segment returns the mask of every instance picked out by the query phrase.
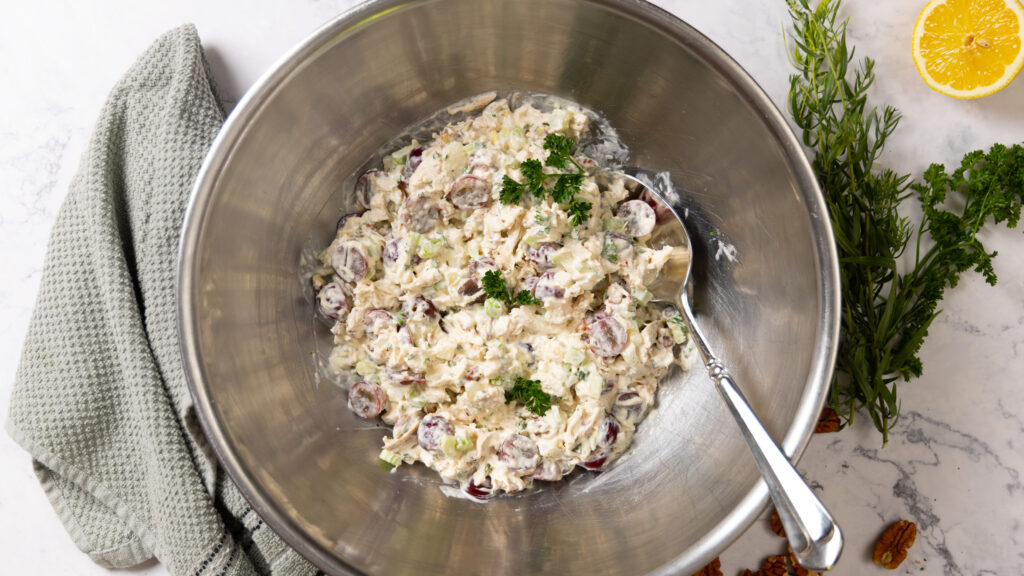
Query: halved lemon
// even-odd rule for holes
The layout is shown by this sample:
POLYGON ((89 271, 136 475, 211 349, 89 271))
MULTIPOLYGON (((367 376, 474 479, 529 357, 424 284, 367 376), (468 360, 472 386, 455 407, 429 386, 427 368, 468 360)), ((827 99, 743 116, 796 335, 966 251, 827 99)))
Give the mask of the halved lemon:
POLYGON ((1008 85, 1024 66, 1024 9, 1019 0, 932 0, 924 7, 915 25, 912 51, 917 70, 928 85, 940 93, 957 98, 975 98, 991 94, 1008 85))

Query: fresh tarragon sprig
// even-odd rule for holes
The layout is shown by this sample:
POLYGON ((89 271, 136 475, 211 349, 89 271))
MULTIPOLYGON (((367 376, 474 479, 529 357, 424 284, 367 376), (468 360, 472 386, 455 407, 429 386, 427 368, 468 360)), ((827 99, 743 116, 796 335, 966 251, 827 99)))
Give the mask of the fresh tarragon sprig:
POLYGON ((947 175, 943 166, 934 164, 924 173, 924 183, 914 183, 909 175, 875 167, 886 141, 898 125, 900 114, 890 105, 880 110, 866 107, 867 93, 874 80, 873 61, 866 57, 857 68, 846 40, 846 21, 836 21, 841 0, 823 0, 812 10, 808 0, 788 0, 796 44, 792 59, 798 73, 790 77, 788 107, 803 136, 803 143, 814 152, 812 166, 825 196, 839 254, 842 298, 842 321, 837 371, 830 393, 830 404, 850 423, 859 408, 866 410, 886 444, 889 430, 900 412, 897 383, 922 375, 922 364, 918 355, 945 289, 956 285, 962 273, 973 267, 992 285, 997 281, 991 264, 996 252, 987 252, 976 234, 989 219, 1015 226, 1019 219, 1024 192, 1024 148, 995 145, 987 153, 971 152, 952 175, 947 175), (898 211, 916 192, 923 214, 918 229, 898 211), (896 265, 913 241, 913 264, 908 271, 896 265), (959 196, 954 208, 946 205, 948 195, 959 196))
POLYGON ((556 179, 550 189, 551 199, 560 204, 564 204, 571 225, 577 226, 585 222, 589 217, 591 203, 576 198, 585 176, 585 170, 572 156, 571 152, 576 140, 557 133, 551 133, 545 137, 543 147, 549 154, 543 166, 539 159, 527 159, 520 164, 520 169, 524 182, 520 182, 506 175, 503 178, 499 199, 504 204, 521 204, 525 192, 539 199, 543 199, 549 191, 546 187, 546 182, 552 178, 556 179), (544 173, 544 165, 563 170, 568 170, 568 164, 574 166, 578 172, 544 173))

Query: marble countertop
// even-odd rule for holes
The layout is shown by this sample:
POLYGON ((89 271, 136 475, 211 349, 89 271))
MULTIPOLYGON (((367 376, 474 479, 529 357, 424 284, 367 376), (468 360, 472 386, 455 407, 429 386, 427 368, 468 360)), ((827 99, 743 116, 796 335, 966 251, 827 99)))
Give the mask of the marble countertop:
MULTIPOLYGON (((992 228, 982 234, 987 247, 1000 251, 994 266, 1001 282, 992 288, 970 273, 946 297, 923 350, 924 376, 901 387, 903 413, 885 449, 867 419, 837 434, 814 436, 798 467, 842 525, 848 541, 837 575, 885 573, 870 563, 871 546, 885 526, 898 519, 911 519, 919 526, 917 542, 898 572, 947 575, 1024 574, 1024 447, 1024 239, 1020 229, 992 228)), ((6 417, 10 389, 39 281, 48 235, 106 94, 135 58, 161 33, 184 22, 195 22, 206 47, 214 76, 229 107, 289 47, 354 2, 343 0, 208 2, 202 0, 106 1, 41 0, 9 3, 0 22, 0 70, 6 86, 0 93, 0 263, 0 412, 6 417)), ((919 175, 930 162, 957 163, 965 152, 999 142, 1024 141, 1024 78, 994 96, 974 101, 956 101, 933 92, 920 81, 910 56, 910 33, 924 0, 846 0, 843 13, 850 18, 850 38, 860 54, 876 59, 875 104, 894 104, 905 116, 881 161, 885 166, 919 175)), ((75 548, 35 480, 29 458, 7 435, 0 435, 0 553, 6 574, 106 574, 75 548)), ((657 3, 696 27, 732 55, 783 108, 790 70, 782 34, 788 20, 784 2, 661 0, 657 3)), ((757 567, 765 556, 778 553, 782 542, 769 532, 765 515, 721 556, 726 575, 757 567)), ((152 562, 133 571, 139 574, 167 574, 162 567, 152 562)))

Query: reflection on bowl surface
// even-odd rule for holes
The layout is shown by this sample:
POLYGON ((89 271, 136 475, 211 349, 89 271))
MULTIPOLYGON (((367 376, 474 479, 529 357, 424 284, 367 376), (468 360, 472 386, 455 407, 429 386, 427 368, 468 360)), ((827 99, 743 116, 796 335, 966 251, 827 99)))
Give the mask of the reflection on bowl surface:
POLYGON ((788 454, 798 454, 809 437, 831 374, 838 322, 838 272, 824 206, 799 146, 766 96, 727 56, 691 28, 656 8, 630 0, 437 0, 407 4, 388 0, 358 7, 314 34, 260 81, 237 108, 212 149, 195 187, 183 234, 179 303, 184 356, 199 415, 223 463, 262 517, 297 550, 330 573, 415 574, 692 573, 748 527, 767 499, 744 441, 702 370, 676 373, 663 382, 656 410, 642 424, 629 453, 600 475, 582 475, 525 495, 496 499, 484 505, 443 495, 433 472, 417 465, 391 475, 375 462, 385 429, 357 421, 339 388, 319 380, 313 351, 326 345, 310 322, 309 288, 298 280, 302 248, 331 241, 338 215, 352 204, 352 179, 382 145, 414 122, 465 97, 489 90, 526 90, 558 95, 605 114, 632 152, 632 164, 669 170, 681 193, 677 205, 694 237, 694 299, 700 321, 763 421, 788 454))

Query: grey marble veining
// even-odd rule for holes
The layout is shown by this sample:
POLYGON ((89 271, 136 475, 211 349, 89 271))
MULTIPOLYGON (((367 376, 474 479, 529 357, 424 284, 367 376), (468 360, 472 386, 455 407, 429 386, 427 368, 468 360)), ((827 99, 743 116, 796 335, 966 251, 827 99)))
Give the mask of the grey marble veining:
MULTIPOLYGON (((1000 251, 995 263, 999 284, 992 288, 970 272, 946 297, 922 353, 924 376, 900 385, 903 413, 886 446, 865 417, 838 434, 814 436, 798 467, 844 527, 848 545, 834 575, 888 574, 870 562, 871 546, 886 526, 899 518, 918 523, 918 541, 897 573, 939 575, 1024 575, 1024 302, 1024 228, 993 227, 981 236, 988 248, 1000 251)), ((39 2, 10 2, 0 23, 0 71, 7 84, 0 94, 0 305, 0 413, 6 414, 10 387, 39 280, 47 237, 107 92, 132 61, 158 34, 185 21, 196 22, 223 98, 232 104, 279 55, 335 14, 354 4, 351 0, 309 0, 293 3, 261 3, 181 1, 79 3, 65 0, 39 2)), ((842 13, 850 18, 850 39, 860 54, 876 59, 875 104, 894 104, 904 116, 881 161, 887 167, 918 176, 932 161, 955 165, 965 152, 999 142, 1024 142, 1024 78, 990 98, 959 102, 931 91, 919 79, 910 56, 910 33, 924 0, 846 0, 842 13)), ((106 574, 73 546, 35 481, 27 456, 4 435, 0 439, 0 573, 106 574)), ((784 2, 661 0, 656 3, 694 25, 744 66, 778 105, 784 108, 790 68, 782 32, 789 22, 784 2)), ((765 556, 784 552, 785 543, 768 530, 767 513, 721 556, 726 575, 757 567, 765 556)), ((163 568, 149 564, 139 574, 167 574, 163 568)))

